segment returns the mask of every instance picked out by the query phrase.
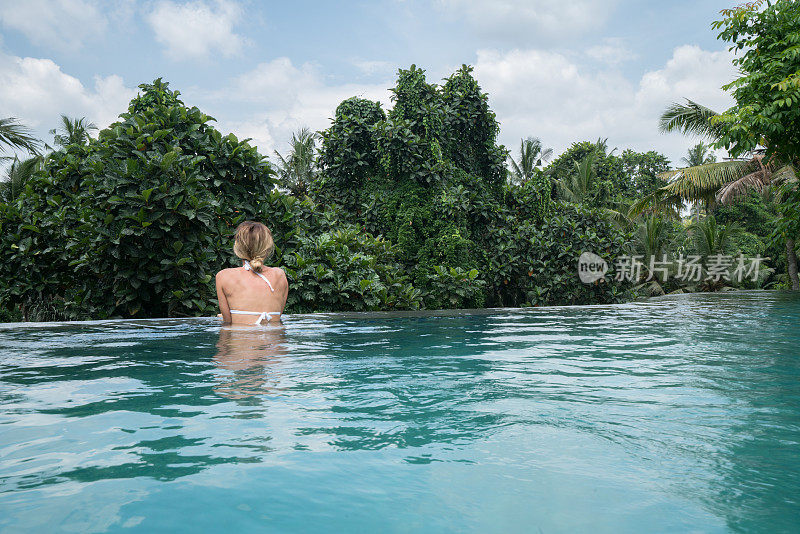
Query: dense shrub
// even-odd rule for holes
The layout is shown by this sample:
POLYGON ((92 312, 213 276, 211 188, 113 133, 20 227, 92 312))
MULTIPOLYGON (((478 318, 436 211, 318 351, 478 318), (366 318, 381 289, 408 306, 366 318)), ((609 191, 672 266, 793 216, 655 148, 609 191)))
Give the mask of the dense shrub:
POLYGON ((360 184, 365 177, 375 173, 378 168, 378 158, 375 125, 387 118, 379 103, 355 97, 343 101, 337 108, 332 126, 322 134, 323 142, 320 163, 326 170, 326 175, 340 189, 360 184))
POLYGON ((363 311, 393 309, 418 309, 421 303, 421 293, 411 285, 398 264, 394 261, 395 247, 386 241, 361 232, 357 227, 348 226, 316 235, 303 235, 297 249, 283 256, 286 273, 292 288, 287 304, 287 312, 344 311, 363 311))
POLYGON ((613 271, 606 275, 606 281, 593 284, 583 284, 578 277, 577 261, 582 252, 592 252, 604 258, 612 268, 614 259, 628 252, 630 236, 624 233, 600 211, 567 204, 557 204, 552 215, 540 223, 531 220, 517 219, 512 215, 510 219, 500 220, 490 230, 490 239, 497 244, 488 258, 485 273, 490 288, 489 303, 495 306, 525 306, 606 303, 618 302, 630 296, 627 292, 629 285, 615 280, 613 271))
POLYGON ((446 156, 456 167, 476 176, 481 176, 490 184, 498 186, 505 182, 507 153, 503 147, 497 145, 496 140, 499 130, 499 124, 488 104, 488 96, 482 92, 477 82, 471 74, 472 67, 463 65, 460 69, 446 80, 442 88, 442 100, 446 110, 443 123, 445 144, 444 149, 446 156))
POLYGON ((151 85, 141 85, 143 93, 132 101, 128 111, 87 146, 73 145, 49 155, 42 172, 32 180, 14 205, 3 206, 0 221, 4 261, 0 267, 0 299, 5 307, 19 308, 25 316, 35 318, 38 309, 60 318, 139 317, 211 314, 215 309, 212 274, 230 260, 230 237, 235 223, 258 212, 257 203, 272 189, 272 172, 266 160, 252 147, 231 135, 223 136, 208 123, 211 119, 196 108, 186 108, 167 84, 157 80, 151 85))

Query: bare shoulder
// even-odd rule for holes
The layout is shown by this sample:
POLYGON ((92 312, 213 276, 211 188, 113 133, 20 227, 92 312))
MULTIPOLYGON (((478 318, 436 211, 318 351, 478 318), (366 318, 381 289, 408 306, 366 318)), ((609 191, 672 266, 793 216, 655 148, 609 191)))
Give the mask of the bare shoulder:
POLYGON ((236 270, 236 268, 226 268, 221 270, 216 273, 216 279, 219 280, 223 280, 231 276, 236 270))
POLYGON ((284 270, 279 267, 273 267, 271 268, 275 275, 276 281, 282 285, 288 285, 288 280, 284 270))

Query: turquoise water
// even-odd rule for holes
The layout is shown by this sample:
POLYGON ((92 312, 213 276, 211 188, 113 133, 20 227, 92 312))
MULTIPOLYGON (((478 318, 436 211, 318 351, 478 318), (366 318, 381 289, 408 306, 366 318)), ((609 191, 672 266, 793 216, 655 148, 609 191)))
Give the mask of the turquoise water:
POLYGON ((284 328, 221 330, 214 320, 127 321, 0 327, 0 529, 4 532, 451 532, 797 532, 800 519, 800 299, 784 294, 755 293, 691 295, 617 306, 518 310, 433 317, 339 316, 288 317, 284 328))

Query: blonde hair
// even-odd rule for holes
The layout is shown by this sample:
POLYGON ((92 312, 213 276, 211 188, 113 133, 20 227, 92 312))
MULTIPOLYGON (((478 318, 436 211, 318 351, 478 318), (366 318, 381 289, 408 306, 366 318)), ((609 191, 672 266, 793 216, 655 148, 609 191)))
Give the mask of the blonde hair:
POLYGON ((235 234, 235 240, 233 250, 236 256, 242 259, 249 261, 251 268, 257 272, 261 271, 264 261, 271 256, 274 250, 274 241, 271 232, 266 226, 258 222, 252 221, 243 221, 237 228, 235 234))

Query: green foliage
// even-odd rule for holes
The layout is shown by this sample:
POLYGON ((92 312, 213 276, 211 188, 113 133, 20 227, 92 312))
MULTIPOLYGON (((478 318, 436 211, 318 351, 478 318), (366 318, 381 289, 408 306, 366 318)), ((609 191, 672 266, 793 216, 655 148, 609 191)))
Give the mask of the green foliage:
POLYGON ((739 252, 744 256, 748 258, 759 256, 765 257, 766 245, 764 240, 757 235, 746 231, 742 231, 730 237, 731 244, 730 248, 735 252, 739 252))
MULTIPOLYGON (((555 222, 579 229, 574 246, 566 245, 572 238, 565 228, 549 223, 553 215, 550 180, 539 169, 520 184, 505 184, 506 149, 496 144, 498 125, 486 98, 466 65, 446 80, 442 89, 426 82, 423 69, 400 70, 397 85, 393 90, 395 105, 386 119, 373 127, 381 168, 358 184, 337 189, 323 186, 316 189, 317 201, 334 207, 341 218, 396 245, 396 259, 422 293, 422 307, 519 306, 529 304, 610 302, 622 297, 624 289, 613 284, 584 289, 577 276, 578 245, 609 251, 625 239, 600 211, 592 211, 587 223, 598 228, 587 230, 571 207, 563 207, 555 222)), ((335 138, 337 122, 323 136, 335 138)), ((358 173, 356 167, 343 171, 350 175, 358 173)), ((592 154, 599 147, 591 143, 592 154)))
POLYGON ((268 194, 272 186, 272 170, 254 148, 230 135, 224 136, 208 124, 211 119, 196 108, 188 108, 158 79, 154 84, 141 86, 143 94, 134 99, 120 120, 101 132, 97 141, 87 145, 72 144, 48 157, 41 172, 28 182, 16 205, 3 205, 0 220, 5 261, 0 267, 0 300, 6 307, 19 308, 26 316, 33 307, 52 306, 62 318, 141 317, 211 314, 217 305, 210 277, 230 259, 230 237, 234 224, 257 213, 258 199, 268 194))
POLYGON ((61 127, 50 130, 50 134, 54 136, 54 144, 59 147, 65 147, 71 144, 86 144, 90 142, 91 138, 90 132, 99 130, 94 123, 89 122, 83 117, 76 119, 72 119, 65 115, 61 115, 61 127))
POLYGON ((724 225, 718 223, 713 215, 710 215, 691 226, 695 243, 696 252, 706 261, 710 255, 724 254, 730 252, 730 241, 732 236, 740 231, 740 227, 735 224, 724 225))
POLYGON ((557 182, 560 197, 569 202, 585 205, 603 205, 608 202, 610 191, 606 188, 602 187, 602 183, 598 185, 597 174, 595 167, 595 152, 591 152, 578 162, 574 162, 573 171, 557 182))
MULTIPOLYGON (((387 115, 376 102, 351 97, 338 107, 331 127, 323 133, 318 169, 313 166, 311 135, 295 136, 303 156, 281 158, 284 174, 304 172, 308 194, 287 195, 273 188, 274 174, 267 161, 245 142, 218 132, 199 109, 187 106, 161 79, 144 85, 121 118, 88 144, 70 143, 49 156, 27 181, 14 202, 0 204, 0 240, 6 261, 0 266, 0 307, 9 318, 60 319, 210 315, 217 309, 211 276, 233 260, 230 250, 232 229, 244 218, 266 221, 276 238, 275 263, 284 266, 291 286, 286 312, 511 306, 616 302, 626 297, 628 286, 609 277, 607 282, 584 286, 577 277, 577 260, 582 251, 593 251, 612 261, 632 237, 610 221, 607 207, 593 208, 553 203, 550 178, 537 169, 519 185, 506 182, 506 149, 496 144, 498 124, 468 66, 460 68, 441 88, 426 81, 422 69, 400 70, 393 109, 387 115)), ((607 167, 622 168, 601 143, 591 145, 607 167)), ((644 155, 635 168, 648 166, 644 155)))
POLYGON ((551 148, 544 148, 540 139, 532 137, 521 140, 519 161, 516 161, 509 155, 510 168, 509 177, 515 184, 521 184, 533 178, 535 174, 541 172, 541 166, 551 158, 553 151, 551 148))
POLYGON ((445 108, 438 86, 426 82, 424 70, 412 65, 408 70, 400 69, 396 87, 392 89, 394 106, 389 113, 389 120, 382 124, 379 131, 379 147, 383 169, 394 181, 399 182, 410 179, 424 185, 432 185, 443 181, 445 170, 442 148, 445 108))
MULTIPOLYGON (((640 153, 627 149, 618 156, 614 154, 615 150, 609 151, 605 140, 599 139, 593 143, 588 141, 574 143, 545 169, 546 174, 556 183, 565 183, 575 181, 579 166, 591 156, 592 160, 590 186, 581 196, 589 199, 590 205, 597 207, 616 207, 621 204, 650 193, 665 184, 659 175, 669 169, 670 162, 665 156, 654 151, 640 153)), ((572 198, 568 195, 564 200, 572 198)))
POLYGON ((376 125, 385 120, 386 116, 379 103, 355 97, 353 97, 342 102, 337 108, 332 126, 322 134, 323 140, 319 163, 326 175, 338 190, 343 190, 360 184, 364 178, 377 172, 379 159, 377 148, 376 125))
POLYGON ((5 179, 0 182, 0 202, 8 204, 14 203, 24 190, 26 185, 36 173, 41 169, 43 162, 42 156, 34 156, 24 160, 14 159, 11 163, 7 170, 5 179))
POLYGON ((511 210, 522 220, 529 220, 537 224, 541 223, 550 216, 553 204, 551 192, 551 183, 543 172, 534 172, 530 179, 518 185, 512 184, 506 188, 506 202, 511 210))
POLYGON ((662 218, 653 213, 641 222, 637 229, 638 247, 638 251, 646 258, 653 256, 661 258, 669 242, 667 222, 662 218))
POLYGON ((278 183, 296 197, 307 194, 312 183, 316 177, 317 169, 315 160, 316 144, 317 135, 313 133, 307 128, 302 128, 293 134, 290 143, 290 152, 287 157, 282 156, 279 152, 275 151, 278 161, 278 183))
MULTIPOLYGON (((598 202, 605 202, 619 195, 617 190, 623 191, 628 188, 622 173, 622 163, 619 158, 607 152, 607 147, 604 140, 599 139, 595 142, 586 142, 574 143, 544 170, 554 183, 567 184, 581 178, 589 188, 581 192, 581 198, 590 199, 596 199, 591 205, 599 208, 598 202), (581 164, 590 161, 590 166, 585 170, 583 177, 577 177, 581 164)), ((556 188, 556 195, 564 200, 570 200, 570 196, 565 197, 561 195, 565 190, 556 188)))
POLYGON ((302 235, 297 250, 284 255, 285 269, 291 288, 287 305, 287 312, 296 313, 326 311, 364 311, 394 309, 419 309, 421 302, 421 292, 412 286, 395 260, 395 247, 386 241, 361 232, 357 227, 349 226, 312 236, 302 235))
POLYGON ((435 185, 443 180, 445 169, 441 156, 441 152, 438 140, 434 139, 430 141, 414 132, 417 123, 411 120, 395 119, 380 123, 377 129, 378 149, 381 156, 382 171, 395 182, 402 182, 409 179, 423 185, 435 185))
POLYGON ((776 203, 768 200, 761 194, 752 191, 731 205, 716 205, 713 210, 713 214, 719 224, 731 224, 736 223, 742 226, 743 230, 756 234, 766 235, 766 231, 774 226, 778 217, 776 203))
MULTIPOLYGON (((713 28, 721 30, 718 38, 731 44, 730 49, 737 54, 733 61, 741 76, 722 88, 731 91, 736 104, 717 119, 723 130, 718 145, 727 147, 734 157, 766 147, 765 160, 774 168, 784 166, 795 179, 783 185, 784 194, 780 211, 781 215, 772 238, 773 246, 783 242, 787 253, 788 272, 792 289, 800 289, 800 282, 796 270, 797 259, 794 250, 795 239, 800 235, 800 199, 796 179, 796 169, 800 168, 800 54, 800 3, 792 0, 776 0, 765 4, 760 1, 721 11, 724 18, 713 23, 713 28)), ((763 172, 762 179, 769 175, 763 172)))
POLYGON ((487 260, 485 276, 490 287, 487 304, 503 306, 558 305, 620 302, 628 296, 629 285, 613 279, 613 273, 607 274, 605 282, 587 285, 582 283, 577 276, 577 260, 582 252, 591 251, 603 257, 611 264, 615 258, 624 254, 632 236, 621 231, 601 210, 566 204, 556 204, 552 215, 539 224, 531 220, 501 219, 489 229, 489 241, 496 244, 487 260))
POLYGON ((621 154, 622 172, 623 178, 619 187, 619 195, 628 199, 647 195, 664 185, 664 181, 658 175, 669 170, 670 162, 666 156, 654 151, 640 153, 627 149, 621 154))
POLYGON ((765 4, 757 2, 722 11, 723 18, 712 25, 716 29, 720 29, 719 39, 731 43, 730 50, 738 53, 733 61, 741 76, 723 88, 731 91, 737 104, 719 117, 720 123, 726 125, 719 142, 735 156, 752 151, 760 145, 767 146, 767 156, 797 166, 800 161, 800 33, 800 3, 793 0, 776 0, 765 4))
POLYGON ((499 132, 499 125, 494 114, 489 107, 487 94, 483 93, 473 75, 471 66, 463 65, 458 71, 446 79, 441 92, 441 99, 445 107, 444 122, 444 156, 458 168, 474 175, 483 177, 488 183, 497 185, 505 180, 505 161, 508 155, 504 148, 496 145, 496 138, 499 132))
POLYGON ((723 125, 717 121, 718 113, 692 100, 686 99, 686 104, 673 103, 661 115, 659 123, 659 129, 662 133, 679 132, 687 135, 691 134, 709 138, 715 141, 724 133, 723 125))
POLYGON ((716 157, 711 150, 714 147, 701 142, 688 149, 686 157, 681 158, 681 163, 688 167, 697 166, 716 162, 716 157))
POLYGON ((477 269, 466 270, 459 267, 446 267, 437 265, 426 277, 426 285, 425 301, 426 307, 433 309, 466 308, 475 308, 482 307, 484 302, 483 286, 487 285, 485 281, 477 278, 479 273, 477 269))

